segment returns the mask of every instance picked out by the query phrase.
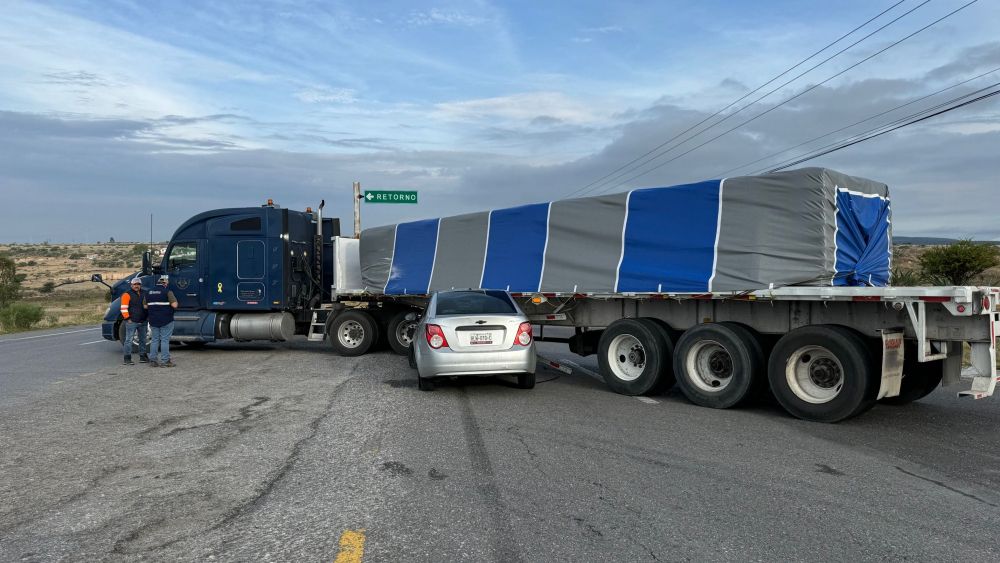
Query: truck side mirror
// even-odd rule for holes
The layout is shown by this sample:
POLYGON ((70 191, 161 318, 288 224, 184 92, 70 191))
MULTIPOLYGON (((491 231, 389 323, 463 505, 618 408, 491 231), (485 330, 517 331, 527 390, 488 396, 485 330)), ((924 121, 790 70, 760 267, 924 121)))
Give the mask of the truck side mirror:
POLYGON ((91 275, 91 282, 98 283, 103 283, 103 278, 101 274, 97 273, 91 275))
POLYGON ((152 271, 151 268, 150 252, 148 250, 143 253, 142 258, 142 271, 143 275, 150 275, 152 271))

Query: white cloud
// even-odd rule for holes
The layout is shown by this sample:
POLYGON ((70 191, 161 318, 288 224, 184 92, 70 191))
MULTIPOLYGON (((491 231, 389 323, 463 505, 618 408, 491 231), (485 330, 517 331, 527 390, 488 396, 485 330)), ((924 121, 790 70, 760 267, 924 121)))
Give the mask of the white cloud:
POLYGON ((489 22, 488 18, 474 15, 461 11, 453 11, 434 8, 428 11, 418 12, 413 12, 408 20, 410 24, 419 26, 440 24, 472 27, 481 25, 489 22))
POLYGON ((607 26, 586 28, 581 30, 581 32, 586 33, 594 33, 599 34, 616 33, 623 32, 623 27, 616 25, 607 26))
POLYGON ((530 121, 540 117, 554 118, 569 123, 590 123, 600 121, 605 117, 591 104, 570 97, 560 92, 532 92, 499 97, 469 100, 437 104, 436 109, 442 116, 454 119, 479 119, 496 117, 520 121, 530 121))
POLYGON ((305 89, 295 93, 295 97, 304 102, 309 103, 328 103, 351 104, 357 101, 355 90, 344 88, 335 88, 320 86, 305 89))

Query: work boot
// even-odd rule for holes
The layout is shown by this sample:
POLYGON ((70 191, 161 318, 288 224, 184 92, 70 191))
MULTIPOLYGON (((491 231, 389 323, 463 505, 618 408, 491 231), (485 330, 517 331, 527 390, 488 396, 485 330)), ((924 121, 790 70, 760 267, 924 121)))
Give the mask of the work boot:
POLYGON ((149 362, 150 367, 154 367, 155 368, 160 366, 160 365, 157 361, 153 360, 154 361, 149 362))
POLYGON ((135 364, 132 359, 131 356, 127 355, 124 358, 123 365, 135 365, 135 364))
POLYGON ((175 365, 172 361, 168 360, 167 362, 161 364, 161 367, 167 368, 171 368, 175 367, 175 365))
POLYGON ((140 354, 140 363, 147 363, 149 362, 149 358, 147 354, 140 354))

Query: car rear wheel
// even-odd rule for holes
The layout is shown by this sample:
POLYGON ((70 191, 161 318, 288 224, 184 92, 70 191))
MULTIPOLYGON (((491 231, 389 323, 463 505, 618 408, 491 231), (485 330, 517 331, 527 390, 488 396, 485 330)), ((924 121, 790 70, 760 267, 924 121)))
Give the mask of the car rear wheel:
POLYGON ((608 387, 616 393, 635 396, 653 393, 662 388, 673 351, 672 343, 664 337, 663 333, 651 323, 635 319, 621 319, 613 323, 602 333, 599 343, 598 359, 601 373, 608 387))
POLYGON ((434 388, 434 382, 429 378, 421 377, 418 373, 417 378, 418 389, 422 391, 432 391, 434 388))
POLYGON ((833 423, 858 415, 874 405, 880 379, 874 368, 871 352, 865 340, 853 330, 833 325, 814 325, 796 329, 783 336, 772 350, 768 366, 768 379, 774 396, 784 409, 792 415, 805 420, 833 423))
POLYGON ((371 315, 363 311, 351 310, 342 313, 332 320, 328 333, 331 345, 339 355, 351 357, 363 355, 370 350, 378 338, 377 324, 371 315))
POLYGON ((536 375, 533 373, 527 373, 517 375, 518 379, 517 386, 521 389, 534 389, 536 382, 536 375))

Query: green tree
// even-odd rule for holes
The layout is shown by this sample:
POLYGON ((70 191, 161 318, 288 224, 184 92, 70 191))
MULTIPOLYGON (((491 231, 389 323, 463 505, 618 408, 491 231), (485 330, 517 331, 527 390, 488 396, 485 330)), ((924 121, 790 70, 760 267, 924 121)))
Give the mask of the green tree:
POLYGON ((966 239, 947 246, 936 247, 928 250, 919 258, 921 269, 928 278, 941 280, 944 284, 955 285, 968 285, 975 276, 1000 263, 1000 257, 997 246, 992 244, 976 243, 966 239))
POLYGON ((52 281, 46 281, 43 285, 39 290, 41 294, 48 294, 53 292, 55 288, 55 283, 52 281))
POLYGON ((0 307, 4 307, 18 299, 20 290, 21 279, 16 270, 16 265, 14 261, 5 255, 0 255, 0 307))
POLYGON ((30 328, 41 320, 44 315, 44 309, 40 306, 27 303, 12 303, 0 310, 0 322, 6 330, 25 330, 30 328))

